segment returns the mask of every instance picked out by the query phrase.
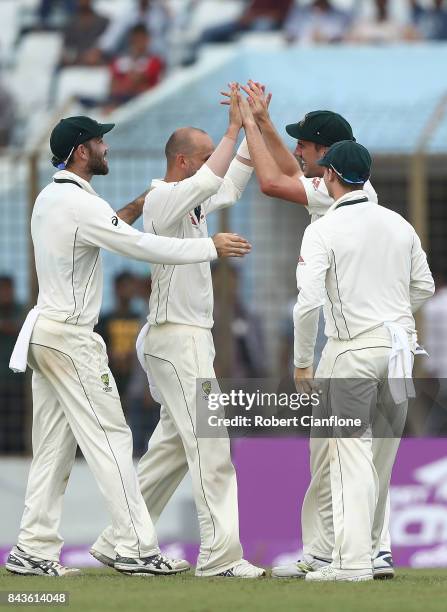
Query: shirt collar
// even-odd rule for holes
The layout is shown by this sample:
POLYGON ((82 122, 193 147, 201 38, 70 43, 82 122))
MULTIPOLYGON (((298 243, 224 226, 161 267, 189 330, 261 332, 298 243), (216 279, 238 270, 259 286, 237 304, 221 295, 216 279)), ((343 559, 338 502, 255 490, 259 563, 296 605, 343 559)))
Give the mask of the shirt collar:
POLYGON ((359 189, 360 190, 355 190, 344 195, 334 202, 328 210, 327 213, 332 212, 343 202, 347 202, 351 200, 355 200, 366 197, 369 201, 369 197, 367 192, 363 190, 359 189))
POLYGON ((161 184, 167 184, 165 183, 167 182, 160 178, 154 178, 156 179, 152 179, 151 183, 151 187, 154 188, 160 185, 161 184))
POLYGON ((53 175, 53 178, 58 179, 66 179, 74 181, 83 189, 91 194, 96 196, 98 195, 93 188, 90 183, 78 175, 74 173, 67 170, 60 170, 53 175))

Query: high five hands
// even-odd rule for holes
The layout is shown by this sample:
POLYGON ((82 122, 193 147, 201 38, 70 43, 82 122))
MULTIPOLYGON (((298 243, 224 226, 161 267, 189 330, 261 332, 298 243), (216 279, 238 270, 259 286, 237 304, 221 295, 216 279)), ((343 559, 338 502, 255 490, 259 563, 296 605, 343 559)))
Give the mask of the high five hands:
POLYGON ((270 120, 268 109, 272 97, 272 93, 266 93, 266 88, 262 83, 249 80, 245 86, 234 82, 229 83, 229 91, 221 91, 222 96, 226 98, 219 103, 226 105, 233 105, 234 95, 237 95, 242 122, 245 126, 246 121, 254 121, 260 127, 266 122, 270 120), (247 94, 247 97, 242 95, 241 90, 247 94))

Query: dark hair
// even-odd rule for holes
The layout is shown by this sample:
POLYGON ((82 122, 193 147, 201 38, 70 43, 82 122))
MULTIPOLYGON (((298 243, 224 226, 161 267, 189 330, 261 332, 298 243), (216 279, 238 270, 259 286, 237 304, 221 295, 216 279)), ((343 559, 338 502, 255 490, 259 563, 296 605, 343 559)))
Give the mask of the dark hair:
POLYGON ((144 24, 142 23, 138 23, 130 29, 129 33, 129 37, 135 34, 145 34, 149 36, 150 36, 150 34, 148 30, 144 24))
POLYGON ((114 278, 114 282, 115 286, 117 286, 122 283, 128 281, 130 281, 134 279, 134 274, 128 271, 123 271, 115 276, 114 278))
POLYGON ((65 164, 63 159, 56 157, 58 156, 53 156, 51 160, 52 165, 56 168, 60 170, 65 169, 65 164))

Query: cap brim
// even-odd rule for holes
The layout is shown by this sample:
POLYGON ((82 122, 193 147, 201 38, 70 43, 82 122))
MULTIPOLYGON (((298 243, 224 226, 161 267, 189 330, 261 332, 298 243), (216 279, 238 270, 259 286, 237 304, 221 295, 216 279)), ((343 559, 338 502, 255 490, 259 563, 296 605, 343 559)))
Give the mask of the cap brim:
POLYGON ((115 124, 113 123, 109 123, 107 124, 100 124, 100 136, 102 136, 107 133, 111 131, 115 126, 115 124))
POLYGON ((327 161, 324 157, 316 161, 317 165, 319 165, 325 167, 330 167, 331 165, 329 161, 327 161))
POLYGON ((290 124, 286 125, 285 129, 288 134, 292 137, 296 139, 300 139, 300 130, 299 126, 296 122, 295 124, 290 124))

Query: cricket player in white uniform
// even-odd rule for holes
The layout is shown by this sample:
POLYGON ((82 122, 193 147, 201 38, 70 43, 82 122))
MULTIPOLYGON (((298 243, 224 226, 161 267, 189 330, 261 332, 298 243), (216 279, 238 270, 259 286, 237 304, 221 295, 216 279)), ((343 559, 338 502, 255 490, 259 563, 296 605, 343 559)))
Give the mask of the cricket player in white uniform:
MULTIPOLYGON (((288 125, 285 130, 298 141, 293 155, 289 150, 279 135, 268 113, 271 94, 266 95, 264 86, 251 80, 242 89, 248 94, 249 111, 244 126, 256 173, 262 192, 267 195, 304 205, 310 214, 312 222, 322 217, 334 203, 323 181, 323 169, 317 162, 333 143, 346 139, 354 140, 351 126, 342 116, 331 111, 311 111, 299 123, 288 125)), ((311 480, 302 509, 303 558, 295 563, 272 568, 273 577, 304 577, 307 572, 328 564, 333 546, 332 504, 331 499, 329 471, 326 467, 323 473, 315 471, 320 454, 321 438, 311 439, 311 480)), ((385 515, 381 529, 380 545, 374 563, 375 578, 392 577, 394 573, 389 530, 389 492, 384 492, 387 498, 385 515)), ((369 180, 363 185, 371 202, 377 202, 377 195, 369 180)))
MULTIPOLYGON (((13 573, 60 576, 74 571, 60 565, 59 556, 63 541, 58 532, 65 489, 79 445, 105 499, 111 515, 116 544, 114 568, 127 573, 149 575, 175 573, 189 569, 188 562, 169 559, 161 555, 152 522, 140 491, 132 460, 132 436, 124 418, 115 382, 109 369, 104 341, 92 330, 98 319, 102 295, 102 274, 100 247, 128 257, 167 266, 214 260, 218 256, 242 255, 249 250, 248 242, 234 235, 219 234, 212 239, 184 239, 161 237, 136 231, 123 220, 132 222, 141 214, 144 195, 116 213, 90 186, 91 176, 108 173, 107 148, 102 136, 114 127, 82 116, 64 119, 53 130, 50 141, 54 163, 60 170, 38 196, 32 213, 31 226, 39 288, 37 308, 31 312, 38 315, 24 349, 33 373, 33 459, 29 475, 24 511, 17 545, 11 552, 5 567, 13 573)), ((214 183, 203 188, 205 193, 213 193, 214 183)))
MULTIPOLYGON (((200 526, 201 544, 196 570, 196 576, 216 576, 254 578, 264 575, 265 571, 243 560, 239 534, 236 473, 231 462, 229 438, 209 439, 198 437, 196 430, 196 378, 215 378, 213 366, 215 352, 211 330, 213 323, 213 290, 209 263, 184 266, 157 265, 152 268, 152 288, 148 321, 150 326, 144 345, 146 365, 161 397, 160 421, 150 441, 148 451, 139 462, 138 473, 141 488, 152 518, 155 522, 189 468, 200 526)), ((234 147, 241 125, 236 93, 233 92, 227 132, 218 146, 226 149, 225 176, 221 178, 211 171, 208 159, 214 150, 213 142, 206 132, 193 128, 182 128, 173 133, 166 145, 167 171, 164 179, 153 180, 145 202, 143 215, 145 231, 162 236, 207 238, 207 215, 219 209, 233 205, 241 196, 252 174, 252 168, 246 143, 242 143, 234 159, 234 147)), ((113 531, 108 527, 93 546, 92 555, 108 565, 114 545, 113 531)))
MULTIPOLYGON (((313 364, 319 309, 324 305, 328 341, 316 372, 317 379, 341 379, 346 381, 343 407, 351 400, 360 417, 362 409, 369 412, 379 399, 386 411, 400 422, 401 432, 406 415, 408 392, 395 394, 391 389, 396 383, 410 380, 416 346, 415 322, 413 315, 434 292, 434 282, 418 237, 412 226, 396 213, 371 202, 363 187, 370 175, 371 157, 365 147, 350 140, 335 143, 318 163, 324 168, 324 180, 329 193, 335 201, 325 216, 309 226, 304 234, 297 271, 298 299, 294 311, 295 342, 294 357, 297 388, 305 388, 313 378, 313 364), (359 378, 369 385, 366 394, 358 393, 359 378), (349 379, 355 379, 357 384, 349 386, 349 379)), ((379 543, 377 524, 383 523, 388 488, 399 439, 394 437, 373 439, 370 431, 359 437, 335 437, 321 441, 316 469, 318 473, 324 464, 329 468, 333 511, 334 545, 331 563, 306 574, 306 581, 361 581, 373 579, 372 563, 379 543), (373 452, 374 443, 379 449, 373 452)))

